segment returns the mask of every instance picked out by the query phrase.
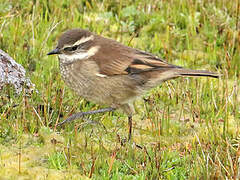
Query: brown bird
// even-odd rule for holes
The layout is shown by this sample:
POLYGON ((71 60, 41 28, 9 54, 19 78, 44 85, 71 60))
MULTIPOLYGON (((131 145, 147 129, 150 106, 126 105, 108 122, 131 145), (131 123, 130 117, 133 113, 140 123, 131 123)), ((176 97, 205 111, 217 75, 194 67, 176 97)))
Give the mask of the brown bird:
POLYGON ((142 95, 149 90, 157 86, 161 83, 167 80, 183 76, 207 76, 216 78, 220 75, 207 71, 186 69, 182 67, 170 64, 158 57, 152 54, 126 46, 114 40, 103 37, 82 29, 73 29, 65 32, 61 35, 56 48, 47 54, 48 55, 58 54, 61 74, 63 79, 68 86, 74 90, 77 94, 86 99, 95 103, 109 106, 110 107, 94 111, 84 112, 77 113, 71 116, 61 123, 59 125, 73 120, 82 116, 96 113, 113 111, 116 109, 121 109, 128 115, 129 131, 129 139, 131 138, 132 128, 132 116, 134 112, 133 101, 138 97, 142 95))

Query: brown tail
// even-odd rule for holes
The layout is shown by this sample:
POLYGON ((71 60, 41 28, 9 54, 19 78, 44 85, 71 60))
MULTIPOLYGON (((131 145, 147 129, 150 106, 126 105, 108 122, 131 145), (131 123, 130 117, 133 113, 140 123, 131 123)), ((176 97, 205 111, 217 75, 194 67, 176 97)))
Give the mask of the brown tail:
POLYGON ((205 76, 209 77, 218 78, 220 77, 220 74, 216 73, 203 70, 193 70, 189 69, 179 68, 178 70, 178 74, 181 76, 205 76))

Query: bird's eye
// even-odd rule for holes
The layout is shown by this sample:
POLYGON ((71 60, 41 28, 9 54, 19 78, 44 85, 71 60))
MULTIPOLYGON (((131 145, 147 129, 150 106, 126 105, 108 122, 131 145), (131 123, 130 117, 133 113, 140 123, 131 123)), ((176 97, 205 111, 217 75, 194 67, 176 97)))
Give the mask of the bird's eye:
POLYGON ((74 51, 79 47, 77 46, 73 46, 72 49, 72 51, 74 51))
POLYGON ((64 51, 73 51, 77 50, 78 46, 74 46, 72 47, 68 47, 64 48, 64 51))

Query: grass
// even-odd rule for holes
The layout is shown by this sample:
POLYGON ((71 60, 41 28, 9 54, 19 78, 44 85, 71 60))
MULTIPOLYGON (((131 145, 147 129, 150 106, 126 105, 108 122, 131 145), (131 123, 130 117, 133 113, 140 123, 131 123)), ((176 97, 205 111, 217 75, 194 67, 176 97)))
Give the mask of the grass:
POLYGON ((180 0, 162 1, 129 1, 125 0, 113 1, 106 0, 62 1, 35 0, 31 1, 6 1, 0 0, 0 49, 4 50, 26 69, 27 75, 36 86, 37 91, 27 96, 24 91, 20 96, 16 96, 11 88, 7 87, 0 91, 0 179, 113 179, 239 179, 240 174, 239 165, 240 148, 239 133, 240 105, 239 86, 240 54, 239 25, 239 1, 180 0), (56 56, 47 58, 46 54, 54 47, 61 32, 73 27, 80 27, 119 41, 127 45, 153 53, 167 60, 171 63, 195 69, 206 69, 223 74, 220 79, 200 78, 181 78, 161 84, 135 103, 137 113, 134 117, 134 135, 133 140, 143 148, 141 149, 129 144, 122 146, 119 140, 126 138, 127 130, 127 116, 119 112, 95 115, 88 118, 100 124, 87 124, 80 120, 57 129, 55 124, 75 112, 93 110, 101 107, 76 96, 61 80, 56 56))

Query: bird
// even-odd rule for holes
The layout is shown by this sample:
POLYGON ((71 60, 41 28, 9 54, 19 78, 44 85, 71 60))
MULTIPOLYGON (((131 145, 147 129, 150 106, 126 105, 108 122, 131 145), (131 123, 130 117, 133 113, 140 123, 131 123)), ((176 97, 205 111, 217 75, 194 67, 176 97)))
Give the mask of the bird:
POLYGON ((128 124, 129 128, 128 133, 128 140, 130 140, 132 136, 132 117, 135 112, 133 104, 135 100, 143 95, 152 88, 156 87, 165 81, 179 77, 203 76, 208 77, 218 78, 220 74, 204 70, 194 70, 171 64, 157 56, 147 52, 127 46, 115 40, 98 35, 85 29, 76 28, 65 31, 59 38, 56 48, 49 52, 47 55, 57 55, 59 62, 61 76, 65 83, 78 95, 88 101, 101 105, 104 105, 108 108, 85 112, 80 112, 72 115, 58 125, 78 119, 86 115, 114 111, 120 108, 128 117, 128 124))

